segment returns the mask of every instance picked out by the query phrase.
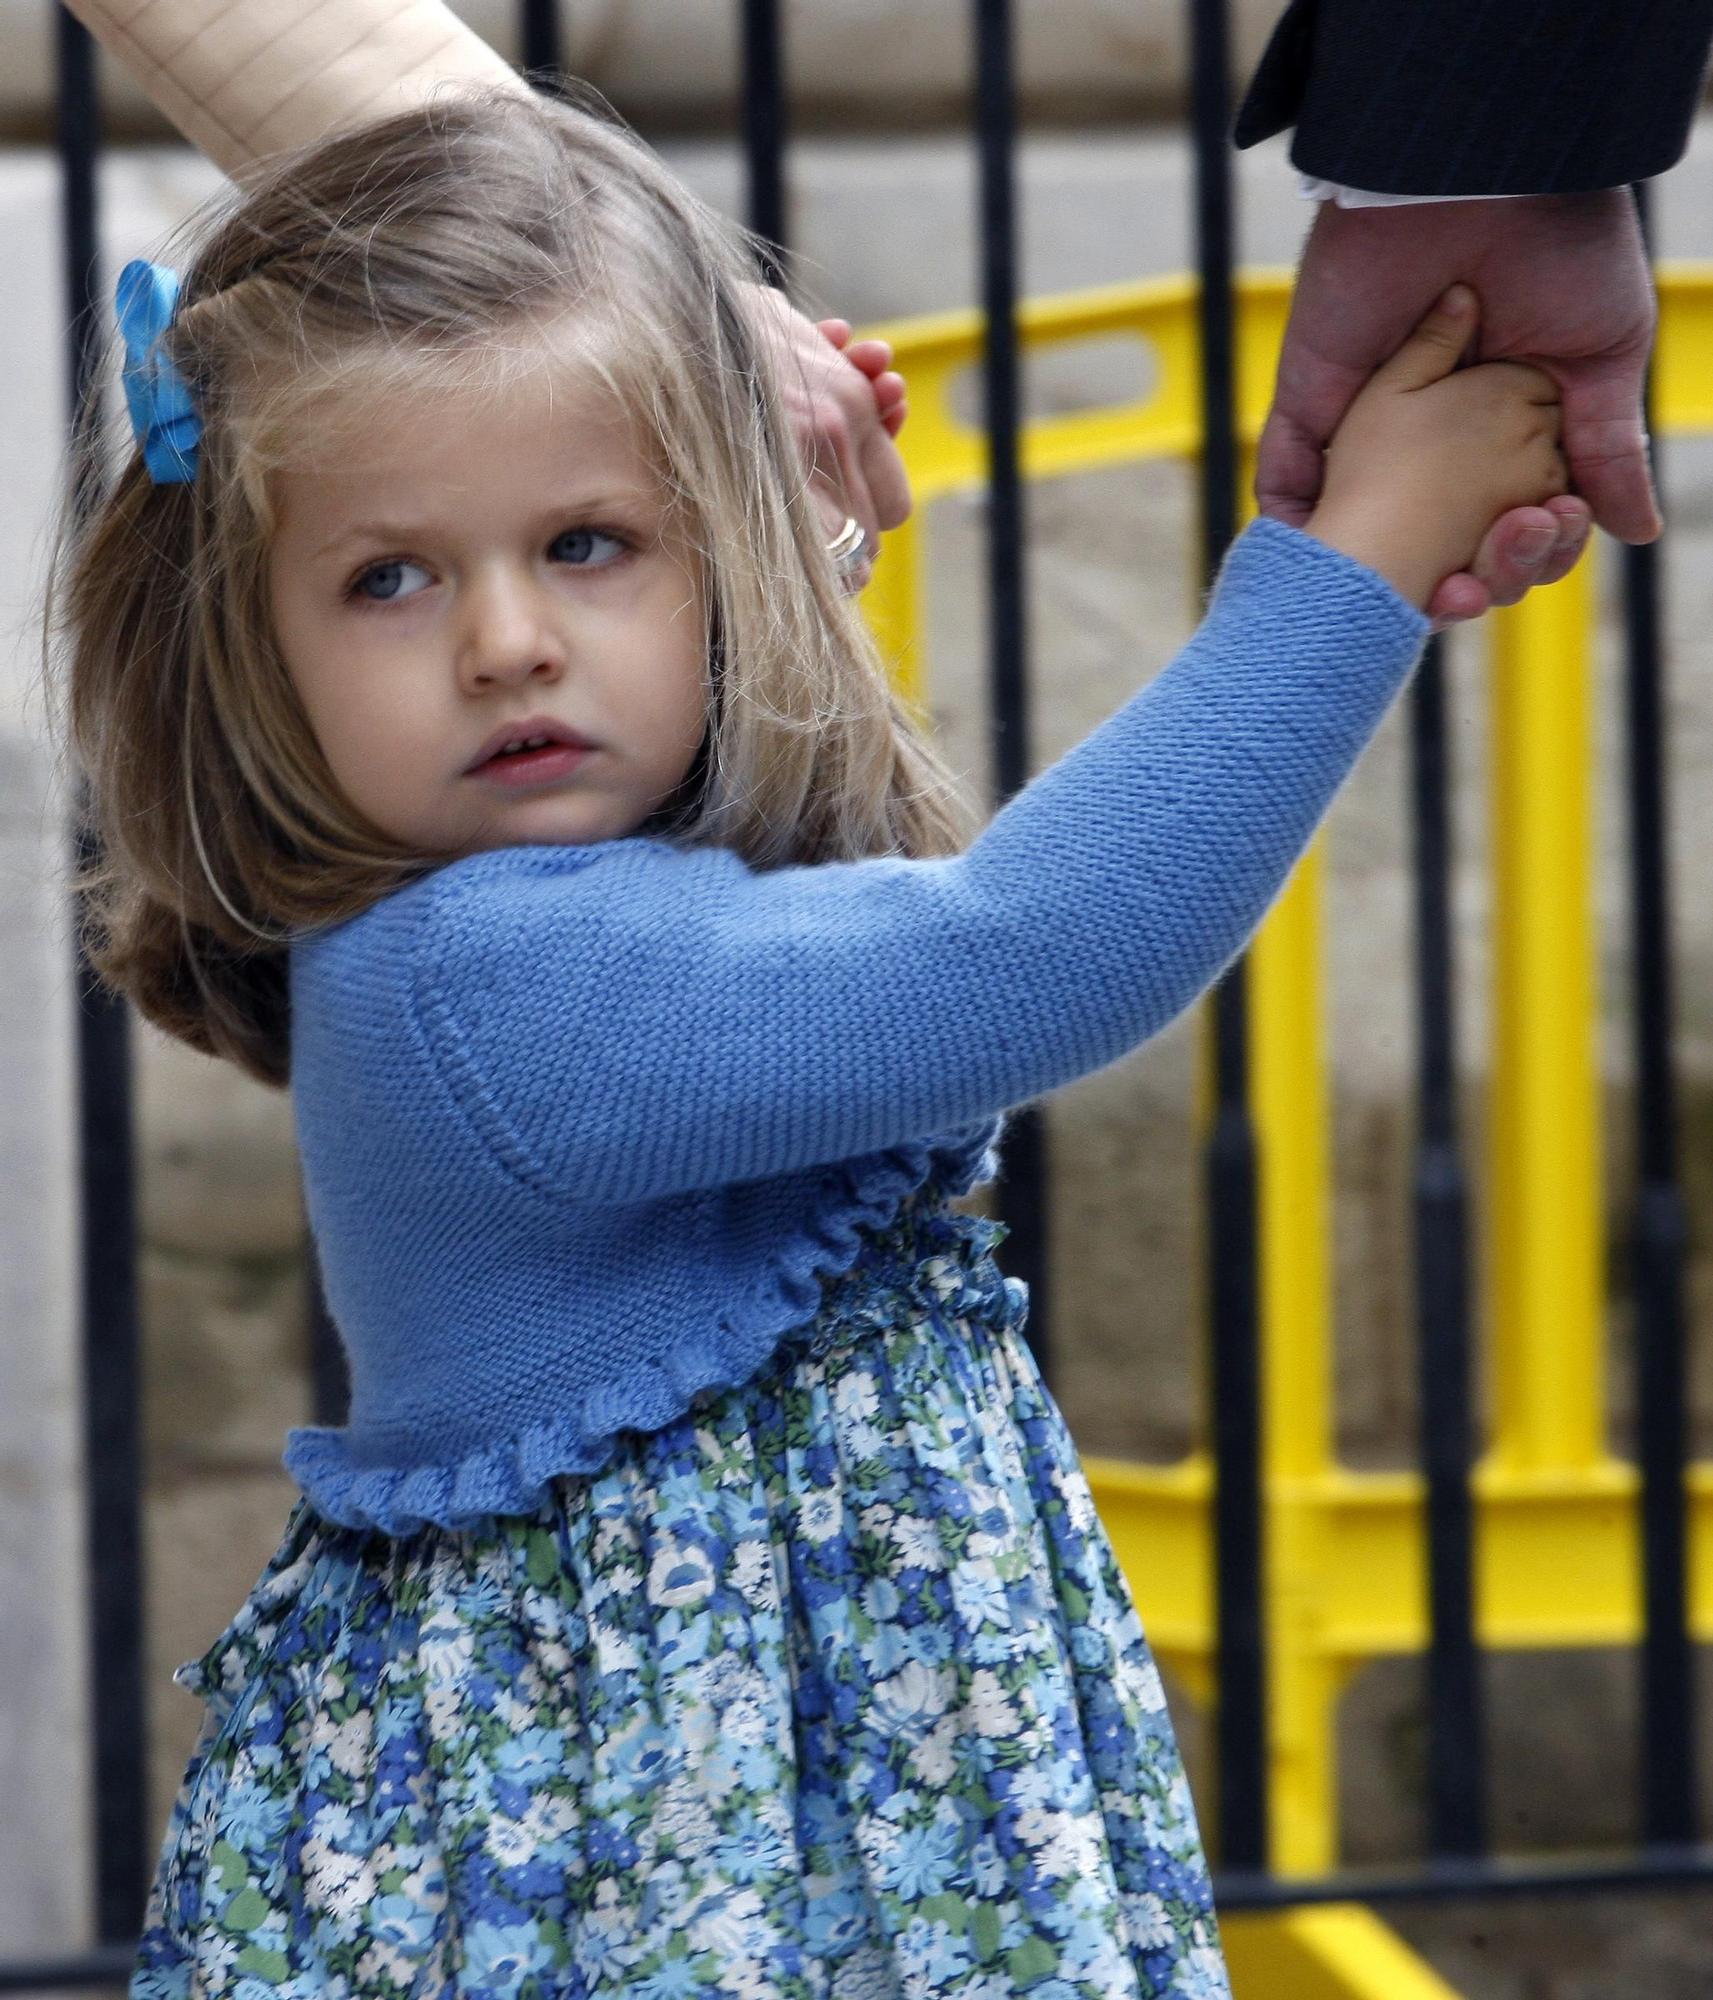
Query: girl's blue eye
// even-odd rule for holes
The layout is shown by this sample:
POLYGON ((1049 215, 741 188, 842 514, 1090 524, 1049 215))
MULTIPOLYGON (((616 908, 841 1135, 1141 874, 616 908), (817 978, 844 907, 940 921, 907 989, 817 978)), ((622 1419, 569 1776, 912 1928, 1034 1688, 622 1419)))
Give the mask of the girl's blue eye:
POLYGON ((360 575, 353 586, 353 594, 374 602, 387 602, 414 595, 418 592, 403 585, 406 572, 414 571, 423 576, 422 566, 400 560, 392 560, 373 565, 360 575))
POLYGON ((578 566, 603 566, 616 558, 610 553, 598 565, 593 559, 591 553, 594 544, 607 544, 610 550, 622 553, 625 546, 617 537, 599 530, 577 529, 564 532, 551 544, 551 551, 556 559, 578 566))

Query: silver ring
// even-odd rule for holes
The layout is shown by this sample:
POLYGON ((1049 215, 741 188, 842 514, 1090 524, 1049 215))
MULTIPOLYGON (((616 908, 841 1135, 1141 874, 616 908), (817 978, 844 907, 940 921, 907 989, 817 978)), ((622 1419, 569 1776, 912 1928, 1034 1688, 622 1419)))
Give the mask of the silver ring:
POLYGON ((829 555, 841 577, 849 575, 860 568, 867 559, 869 543, 867 533, 855 517, 847 516, 839 532, 827 546, 829 555))

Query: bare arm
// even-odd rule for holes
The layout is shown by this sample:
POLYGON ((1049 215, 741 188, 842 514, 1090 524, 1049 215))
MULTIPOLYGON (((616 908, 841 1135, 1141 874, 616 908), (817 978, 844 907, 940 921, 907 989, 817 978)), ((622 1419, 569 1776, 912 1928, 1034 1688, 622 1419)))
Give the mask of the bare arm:
POLYGON ((479 81, 525 88, 507 62, 438 0, 65 0, 68 7, 112 56, 126 67, 173 125, 228 174, 261 157, 318 140, 340 125, 358 124, 403 108, 448 83, 479 81))

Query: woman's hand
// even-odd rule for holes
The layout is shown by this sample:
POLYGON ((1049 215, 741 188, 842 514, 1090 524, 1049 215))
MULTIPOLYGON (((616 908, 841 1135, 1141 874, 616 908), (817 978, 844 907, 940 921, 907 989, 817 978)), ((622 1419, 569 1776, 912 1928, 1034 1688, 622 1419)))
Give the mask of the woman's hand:
POLYGON ((1458 368, 1478 329, 1478 302, 1470 286, 1453 285, 1395 354, 1379 368, 1350 404, 1327 449, 1319 500, 1304 530, 1377 570, 1407 599, 1426 610, 1442 579, 1468 568, 1496 519, 1515 508, 1538 508, 1568 491, 1568 470, 1560 445, 1562 411, 1556 382, 1539 368, 1508 361, 1458 368))
POLYGON ((903 461, 893 441, 907 414, 904 379, 891 369, 891 349, 882 341, 850 342, 851 326, 843 320, 809 321, 773 286, 750 286, 749 297, 765 336, 784 340, 784 366, 778 371, 784 405, 810 476, 812 493, 829 542, 852 515, 867 533, 866 561, 846 577, 849 589, 860 589, 869 579, 882 532, 900 525, 911 514, 912 502, 903 461))
MULTIPOLYGON (((873 385, 876 407, 888 436, 895 439, 907 415, 907 394, 904 376, 892 369, 893 351, 889 343, 878 339, 870 339, 850 344, 852 328, 849 322, 835 318, 817 322, 820 332, 870 379, 873 385)), ((905 493, 906 514, 899 519, 907 518, 910 497, 905 493)), ((882 525, 897 526, 897 520, 882 525)))

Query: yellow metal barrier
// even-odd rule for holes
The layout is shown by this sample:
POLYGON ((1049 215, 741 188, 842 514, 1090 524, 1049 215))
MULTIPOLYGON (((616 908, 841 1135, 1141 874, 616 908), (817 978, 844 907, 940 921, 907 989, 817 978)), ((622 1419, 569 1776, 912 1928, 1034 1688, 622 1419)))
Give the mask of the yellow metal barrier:
MULTIPOLYGON (((1633 1644, 1641 1629, 1637 1472, 1606 1449, 1592 828, 1592 566, 1586 560, 1571 577, 1490 618, 1493 1013, 1483 1225, 1494 1427, 1475 1476, 1477 1633, 1489 1649, 1633 1644)), ((1316 846, 1260 930, 1252 960, 1252 1058, 1261 1177, 1272 1857, 1281 1875, 1321 1873, 1338 1861, 1335 1713, 1340 1690, 1367 1659, 1423 1650, 1427 1629, 1422 1480, 1413 1473, 1356 1473, 1334 1457, 1330 1130, 1320 987, 1321 867, 1316 846)), ((1131 402, 1028 422, 1019 440, 1024 475, 1034 480, 1151 458, 1195 456, 1200 443, 1194 280, 1175 278, 1023 303, 1018 322, 1023 349, 1132 336, 1153 365, 1149 388, 1131 402)), ((911 417, 901 441, 920 509, 889 538, 864 604, 908 698, 922 705, 923 518, 935 497, 984 484, 986 439, 954 412, 953 383, 981 362, 982 316, 966 311, 865 329, 890 341, 910 384, 911 417)), ((1199 1452, 1170 1467, 1088 1458, 1093 1492, 1158 1654, 1200 1699, 1210 1691, 1214 1647, 1209 1461, 1199 1452)), ((1238 1998, 1445 2000, 1450 1991, 1369 1912, 1346 1906, 1226 1920, 1238 1998)), ((1713 265, 1662 264, 1655 396, 1661 432, 1713 431, 1713 265)), ((1239 277, 1238 430, 1251 452, 1268 403, 1289 303, 1290 273, 1252 270, 1239 277)), ((1713 1638, 1713 1462, 1690 1468, 1691 1620, 1698 1639, 1713 1638)))

